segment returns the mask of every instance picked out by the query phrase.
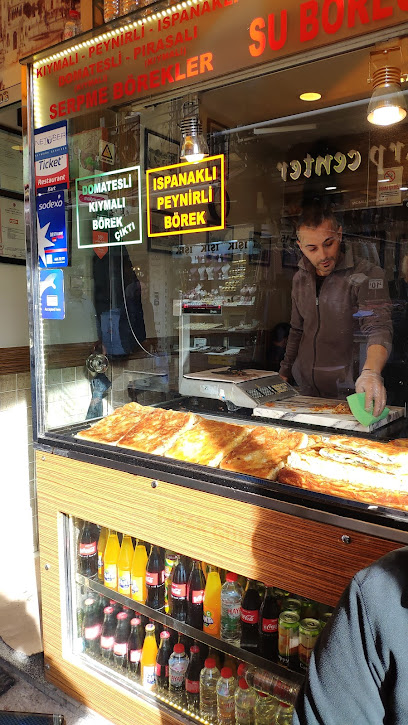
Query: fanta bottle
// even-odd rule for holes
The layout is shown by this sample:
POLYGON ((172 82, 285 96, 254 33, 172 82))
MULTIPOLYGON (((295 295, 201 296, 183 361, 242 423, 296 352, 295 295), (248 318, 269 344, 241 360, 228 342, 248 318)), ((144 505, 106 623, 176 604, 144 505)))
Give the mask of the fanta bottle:
POLYGON ((155 686, 155 675, 156 661, 158 649, 155 634, 155 625, 152 623, 148 623, 145 628, 146 633, 142 649, 141 664, 141 682, 143 687, 147 690, 152 690, 155 686))
POLYGON ((221 582, 219 572, 214 570, 208 573, 207 578, 204 596, 203 617, 203 631, 214 636, 219 636, 220 632, 221 604, 221 582))
POLYGON ((146 580, 146 566, 148 558, 146 548, 144 544, 137 544, 134 551, 131 569, 131 596, 133 600, 145 603, 147 597, 146 580))
POLYGON ((105 549, 104 556, 104 582, 105 586, 117 592, 118 582, 118 560, 120 549, 119 539, 115 531, 110 530, 105 549))
POLYGON ((118 559, 118 592, 126 596, 131 596, 131 569, 134 552, 131 536, 127 535, 123 535, 122 542, 118 559))
POLYGON ((104 554, 106 546, 107 539, 109 534, 109 530, 105 527, 101 527, 99 536, 97 549, 98 553, 98 580, 103 583, 104 581, 104 554))

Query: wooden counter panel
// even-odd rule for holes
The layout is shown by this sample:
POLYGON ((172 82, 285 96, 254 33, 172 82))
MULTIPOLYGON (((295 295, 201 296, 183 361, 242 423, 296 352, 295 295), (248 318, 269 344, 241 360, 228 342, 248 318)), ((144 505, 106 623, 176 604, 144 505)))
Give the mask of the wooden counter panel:
POLYGON ((40 513, 44 517, 50 509, 64 512, 125 533, 264 582, 334 606, 345 586, 357 571, 400 545, 388 540, 309 520, 172 484, 161 482, 153 489, 150 479, 46 453, 37 453, 37 481, 40 513), (347 545, 341 539, 343 533, 351 537, 351 543, 347 545))

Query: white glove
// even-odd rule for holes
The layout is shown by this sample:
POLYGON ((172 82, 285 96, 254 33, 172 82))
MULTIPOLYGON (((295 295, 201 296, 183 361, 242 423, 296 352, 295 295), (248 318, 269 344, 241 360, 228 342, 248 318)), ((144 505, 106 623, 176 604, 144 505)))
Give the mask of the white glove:
POLYGON ((386 391, 383 384, 383 377, 378 373, 368 369, 364 369, 357 380, 355 386, 356 393, 365 393, 365 410, 368 412, 372 412, 374 416, 379 416, 384 409, 386 402, 386 391))

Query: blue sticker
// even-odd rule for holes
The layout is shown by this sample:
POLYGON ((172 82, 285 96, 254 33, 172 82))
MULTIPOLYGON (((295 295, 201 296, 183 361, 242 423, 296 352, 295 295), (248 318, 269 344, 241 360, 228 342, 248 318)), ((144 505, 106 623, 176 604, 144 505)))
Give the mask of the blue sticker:
POLYGON ((59 269, 47 270, 49 269, 40 269, 40 285, 41 313, 43 319, 65 319, 65 314, 64 281, 63 270, 59 269))
POLYGON ((64 191, 57 192, 42 194, 36 197, 37 219, 37 232, 39 259, 40 267, 59 268, 67 266, 68 262, 67 236, 66 229, 64 191))

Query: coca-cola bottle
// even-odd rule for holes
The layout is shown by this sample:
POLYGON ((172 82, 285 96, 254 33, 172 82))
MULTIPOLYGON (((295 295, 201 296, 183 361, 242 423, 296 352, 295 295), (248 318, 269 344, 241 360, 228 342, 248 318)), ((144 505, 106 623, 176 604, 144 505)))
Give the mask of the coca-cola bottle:
POLYGON ((199 561, 195 560, 193 562, 193 566, 188 583, 188 591, 187 614, 186 623, 200 630, 203 630, 203 604, 205 585, 205 578, 199 561))
POLYGON ((82 626, 83 630, 84 651, 91 656, 96 657, 100 656, 100 646, 101 626, 97 604, 95 599, 88 597, 84 603, 84 613, 82 626))
POLYGON ((138 680, 140 679, 140 667, 144 636, 144 631, 141 620, 138 616, 130 620, 131 629, 127 645, 128 670, 132 677, 138 680))
POLYGON ((147 594, 146 605, 158 611, 164 611, 165 603, 165 578, 164 551, 159 546, 153 545, 149 556, 146 568, 146 582, 147 594))
POLYGON ((190 661, 186 673, 185 684, 185 688, 188 708, 190 712, 198 713, 199 709, 200 697, 199 693, 200 687, 200 672, 202 668, 201 666, 200 649, 196 644, 190 647, 190 661))
POLYGON ((258 652, 259 644, 259 632, 258 628, 259 618, 259 613, 261 602, 259 591, 255 581, 249 579, 247 585, 242 602, 241 615, 241 640, 240 644, 243 649, 256 653, 258 652))
POLYGON ((82 575, 92 579, 96 579, 98 572, 98 553, 97 549, 98 539, 98 534, 96 526, 88 522, 85 521, 78 540, 78 572, 82 575))
POLYGON ((116 668, 121 670, 127 667, 127 647, 130 631, 130 627, 128 618, 126 612, 121 612, 117 614, 117 621, 113 649, 113 661, 116 668))
POLYGON ((185 564, 185 557, 180 556, 178 562, 174 568, 172 573, 171 588, 171 608, 170 612, 172 617, 178 621, 185 622, 187 617, 187 581, 188 583, 187 570, 185 564))
POLYGON ((112 606, 106 606, 104 609, 104 618, 101 635, 100 644, 101 657, 105 662, 109 662, 113 660, 113 651, 114 639, 116 628, 116 615, 112 606))
POLYGON ((259 636, 260 654, 265 658, 272 661, 276 661, 278 656, 278 626, 279 610, 273 587, 266 587, 265 594, 261 606, 259 616, 259 636))
POLYGON ((168 691, 169 685, 169 659, 173 649, 170 633, 168 630, 162 630, 160 634, 160 644, 156 660, 155 674, 157 690, 160 694, 168 691))

